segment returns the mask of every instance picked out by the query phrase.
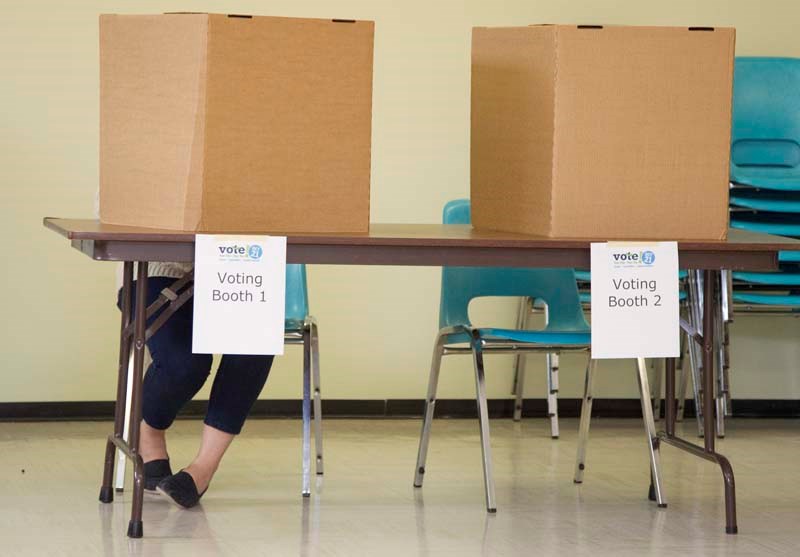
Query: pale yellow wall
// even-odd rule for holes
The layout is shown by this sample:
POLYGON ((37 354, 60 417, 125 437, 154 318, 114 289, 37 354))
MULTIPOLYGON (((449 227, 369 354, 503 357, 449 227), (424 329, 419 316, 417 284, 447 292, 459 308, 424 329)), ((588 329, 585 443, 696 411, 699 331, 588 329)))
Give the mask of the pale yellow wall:
MULTIPOLYGON (((697 25, 736 26, 738 54, 800 56, 797 24, 800 19, 800 3, 794 1, 710 0, 455 1, 409 0, 388 3, 374 0, 237 2, 88 1, 70 2, 30 0, 6 5, 0 21, 0 233, 3 240, 3 271, 0 275, 2 308, 0 401, 102 400, 113 398, 118 315, 114 307, 114 265, 93 262, 41 227, 42 216, 91 217, 94 191, 97 186, 98 98, 97 15, 104 12, 154 13, 179 10, 369 19, 376 20, 373 135, 372 214, 375 222, 437 222, 444 201, 468 195, 470 28, 475 25, 521 25, 540 22, 697 25)), ((430 268, 317 267, 309 269, 312 308, 321 323, 324 394, 330 398, 421 398, 424 392, 438 308, 438 270, 430 268)), ((800 398, 800 325, 792 318, 741 317, 734 327, 733 395, 743 398, 800 398)), ((264 396, 295 399, 300 393, 300 359, 297 348, 277 363, 264 396)), ((627 363, 602 365, 596 396, 635 397, 635 381, 627 363)), ((468 358, 445 363, 441 391, 442 397, 470 397, 474 393, 468 358)), ((491 397, 508 396, 511 380, 510 359, 501 357, 489 361, 488 384, 491 397)), ((562 396, 578 397, 582 359, 569 356, 562 363, 562 396)), ((482 302, 478 322, 513 321, 513 303, 503 303, 497 311, 482 302)), ((527 396, 543 396, 543 373, 534 373, 527 384, 527 396)))

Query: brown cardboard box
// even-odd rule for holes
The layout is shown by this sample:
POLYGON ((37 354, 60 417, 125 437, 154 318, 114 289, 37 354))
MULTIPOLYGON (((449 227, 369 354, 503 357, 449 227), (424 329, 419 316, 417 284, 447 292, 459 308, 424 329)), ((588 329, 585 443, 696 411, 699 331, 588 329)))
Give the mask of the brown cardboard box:
POLYGON ((480 228, 565 238, 616 239, 725 239, 728 226, 728 184, 732 82, 735 33, 733 29, 547 25, 515 28, 474 28, 472 58, 471 190, 473 226, 480 228))
POLYGON ((100 17, 100 219, 107 223, 214 232, 367 232, 369 224, 369 209, 373 32, 373 22, 193 14, 142 15, 104 15, 100 17))

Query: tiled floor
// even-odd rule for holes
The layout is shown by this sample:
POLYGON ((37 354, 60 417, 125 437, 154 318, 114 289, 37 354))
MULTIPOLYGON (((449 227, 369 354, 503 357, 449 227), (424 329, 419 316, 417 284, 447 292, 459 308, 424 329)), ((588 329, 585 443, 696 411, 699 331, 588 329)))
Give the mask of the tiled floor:
MULTIPOLYGON (((416 490, 412 484, 420 422, 413 420, 328 420, 325 424, 325 477, 319 480, 309 501, 300 498, 300 423, 293 420, 251 421, 233 446, 199 509, 179 510, 157 496, 145 496, 145 539, 129 540, 125 535, 129 515, 130 489, 108 506, 97 501, 105 434, 111 423, 0 423, 0 556, 191 555, 469 556, 474 555, 800 555, 800 488, 794 478, 800 459, 800 421, 732 420, 720 450, 731 459, 737 476, 740 535, 732 536, 723 533, 722 481, 716 467, 666 446, 661 451, 669 509, 658 509, 647 500, 648 474, 644 434, 639 420, 593 420, 585 483, 578 487, 571 482, 577 422, 563 419, 561 440, 550 440, 544 420, 535 419, 516 424, 509 420, 494 420, 492 430, 498 509, 496 516, 485 513, 477 425, 474 420, 437 420, 434 424, 425 488, 416 490)), ((201 422, 184 421, 176 423, 169 439, 173 463, 179 467, 191 459, 197 444, 201 422)))

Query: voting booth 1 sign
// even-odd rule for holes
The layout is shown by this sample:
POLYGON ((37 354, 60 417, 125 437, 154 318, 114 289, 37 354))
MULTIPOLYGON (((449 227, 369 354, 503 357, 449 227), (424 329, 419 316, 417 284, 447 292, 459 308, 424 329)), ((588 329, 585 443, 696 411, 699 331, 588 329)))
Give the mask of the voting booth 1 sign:
POLYGON ((193 353, 266 355, 283 355, 284 337, 286 250, 286 237, 218 235, 197 235, 195 244, 193 353))
POLYGON ((592 306, 591 315, 592 357, 597 359, 650 357, 655 358, 679 356, 679 297, 678 252, 676 242, 627 243, 591 243, 591 284, 592 306))

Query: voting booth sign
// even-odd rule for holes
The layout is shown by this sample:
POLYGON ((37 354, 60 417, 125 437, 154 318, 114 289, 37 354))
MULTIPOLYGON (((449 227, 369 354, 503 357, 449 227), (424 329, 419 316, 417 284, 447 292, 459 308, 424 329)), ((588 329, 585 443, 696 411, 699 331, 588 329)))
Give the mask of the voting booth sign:
POLYGON ((650 357, 654 358, 675 357, 679 356, 679 287, 677 242, 625 243, 591 243, 591 306, 592 357, 598 359, 650 357))
POLYGON ((286 238, 269 236, 197 235, 195 243, 193 344, 193 353, 267 355, 283 355, 284 337, 286 251, 286 238))

